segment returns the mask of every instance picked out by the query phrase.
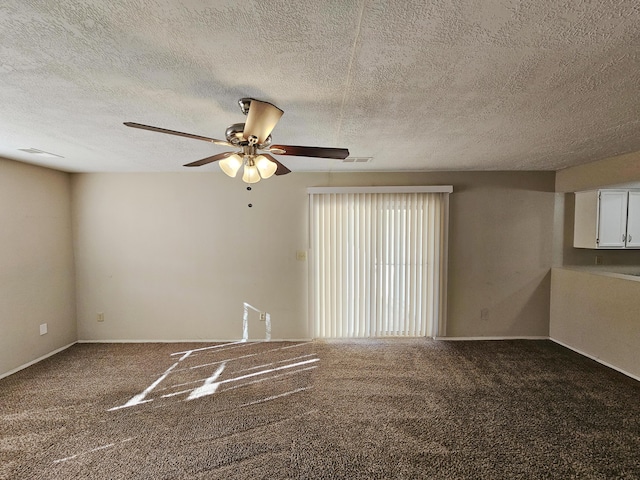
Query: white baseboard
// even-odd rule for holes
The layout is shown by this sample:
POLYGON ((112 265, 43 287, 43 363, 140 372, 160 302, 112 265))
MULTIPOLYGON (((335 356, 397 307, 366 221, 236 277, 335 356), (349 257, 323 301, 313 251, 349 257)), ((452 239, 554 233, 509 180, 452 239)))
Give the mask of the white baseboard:
POLYGON ((314 340, 311 338, 301 338, 293 339, 287 338, 285 339, 271 339, 270 342, 309 342, 314 340))
POLYGON ((478 337, 434 337, 434 340, 443 341, 471 341, 494 340, 549 340, 549 336, 482 336, 478 337))
POLYGON ((99 340, 78 340, 78 343, 85 344, 107 344, 130 343, 227 343, 236 342, 240 340, 222 339, 181 339, 177 340, 159 339, 101 339, 99 340))
MULTIPOLYGON (((191 340, 122 340, 78 340, 31 361, 7 372, 0 374, 0 379, 4 378, 54 355, 63 351, 77 343, 233 343, 239 341, 226 339, 222 340, 203 340, 201 339, 191 340)), ((434 340, 443 341, 468 341, 491 340, 550 340, 577 353, 593 360, 607 367, 615 370, 640 382, 640 377, 624 370, 597 357, 596 357, 551 337, 537 336, 527 336, 505 337, 501 336, 499 337, 434 337, 434 340)), ((314 340, 310 338, 303 338, 301 339, 271 339, 270 342, 306 342, 314 340)), ((264 340, 250 340, 247 342, 258 342, 264 340)))
POLYGON ((312 340, 316 342, 327 343, 361 343, 384 342, 418 342, 431 339, 431 337, 419 336, 414 337, 408 336, 379 336, 377 337, 326 337, 328 338, 320 337, 312 340))
MULTIPOLYGON (((120 343, 234 343, 241 342, 241 339, 182 339, 178 340, 156 339, 103 339, 99 340, 78 340, 77 343, 93 343, 97 344, 120 343)), ((297 339, 272 339, 267 342, 302 342, 310 341, 313 340, 309 338, 297 339)), ((266 342, 268 340, 260 339, 248 339, 247 343, 266 342)))
POLYGON ((577 353, 593 360, 607 367, 615 370, 625 375, 638 381, 640 381, 640 377, 630 373, 614 365, 604 361, 601 359, 578 349, 562 342, 556 339, 550 337, 549 339, 554 342, 577 353))
POLYGON ((78 342, 73 342, 57 349, 18 367, 7 372, 0 374, 0 379, 4 378, 35 364, 64 350, 72 346, 78 342))

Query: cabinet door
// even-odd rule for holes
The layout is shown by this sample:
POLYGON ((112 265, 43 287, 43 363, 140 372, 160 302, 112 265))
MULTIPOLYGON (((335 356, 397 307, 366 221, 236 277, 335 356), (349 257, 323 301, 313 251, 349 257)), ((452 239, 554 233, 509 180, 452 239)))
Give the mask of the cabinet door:
POLYGON ((624 248, 625 246, 627 219, 627 204, 628 192, 620 190, 604 190, 600 192, 598 230, 599 248, 624 248))
POLYGON ((630 248, 640 248, 640 191, 630 191, 628 199, 628 208, 627 231, 627 241, 626 246, 630 248))

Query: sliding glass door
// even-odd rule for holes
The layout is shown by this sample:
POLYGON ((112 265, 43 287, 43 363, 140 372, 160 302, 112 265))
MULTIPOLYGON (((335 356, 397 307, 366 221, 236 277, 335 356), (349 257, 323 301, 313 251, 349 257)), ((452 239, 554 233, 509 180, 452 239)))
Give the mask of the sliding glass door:
POLYGON ((434 336, 444 328, 446 261, 446 241, 448 217, 448 192, 361 192, 355 191, 322 193, 321 189, 310 189, 311 281, 311 311, 315 338, 408 336, 434 336))

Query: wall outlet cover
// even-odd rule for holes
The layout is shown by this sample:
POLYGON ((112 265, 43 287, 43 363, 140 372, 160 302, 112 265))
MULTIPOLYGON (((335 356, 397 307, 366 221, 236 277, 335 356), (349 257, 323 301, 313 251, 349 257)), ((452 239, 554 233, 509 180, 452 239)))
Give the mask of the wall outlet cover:
POLYGON ((48 324, 46 323, 40 325, 40 335, 44 335, 48 333, 48 324))

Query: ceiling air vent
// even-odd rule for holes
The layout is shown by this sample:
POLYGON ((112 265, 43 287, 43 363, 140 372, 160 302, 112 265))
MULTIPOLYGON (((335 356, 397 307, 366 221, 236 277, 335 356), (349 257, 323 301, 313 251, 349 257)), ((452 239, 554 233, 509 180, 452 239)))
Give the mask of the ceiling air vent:
POLYGON ((372 157, 348 157, 343 160, 343 163, 370 163, 372 159, 372 157))
POLYGON ((19 151, 22 151, 28 153, 45 157, 51 157, 64 158, 63 156, 44 151, 38 149, 32 148, 20 148, 19 151))

